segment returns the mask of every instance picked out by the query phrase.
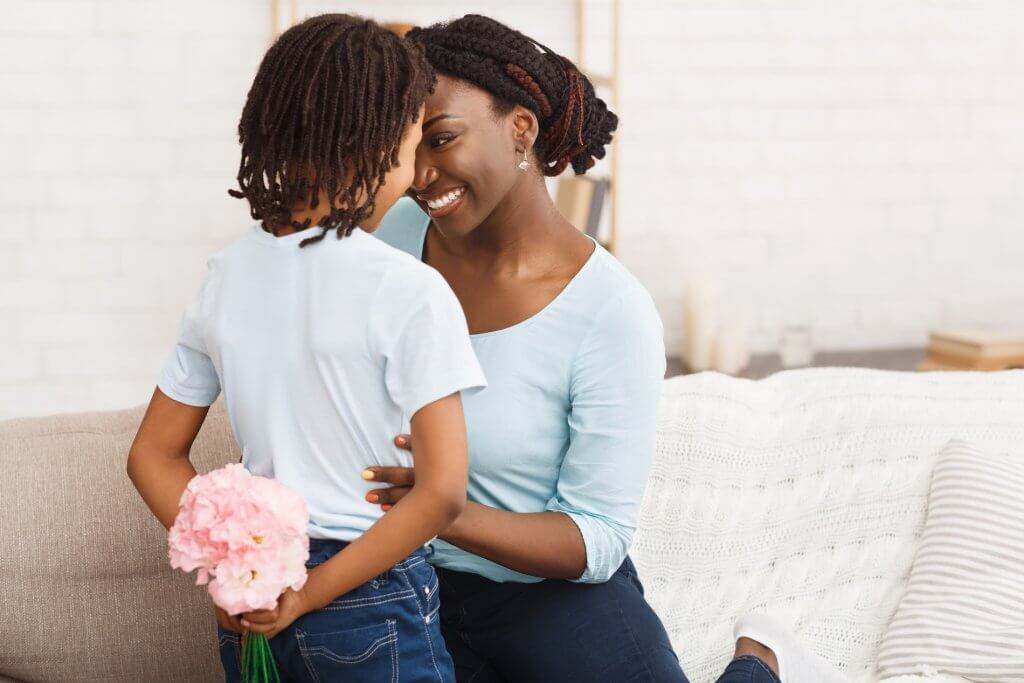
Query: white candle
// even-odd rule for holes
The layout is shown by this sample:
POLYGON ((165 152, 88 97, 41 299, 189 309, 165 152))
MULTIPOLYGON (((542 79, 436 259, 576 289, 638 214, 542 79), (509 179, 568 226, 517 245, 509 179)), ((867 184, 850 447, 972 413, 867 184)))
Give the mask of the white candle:
POLYGON ((699 278, 695 278, 689 287, 685 299, 685 313, 687 329, 684 351, 684 358, 689 369, 696 373, 713 368, 715 343, 718 329, 718 292, 714 286, 699 278))
POLYGON ((746 328, 743 324, 735 321, 722 327, 718 336, 715 351, 714 369, 720 372, 731 375, 738 375, 749 366, 750 354, 749 341, 746 328))

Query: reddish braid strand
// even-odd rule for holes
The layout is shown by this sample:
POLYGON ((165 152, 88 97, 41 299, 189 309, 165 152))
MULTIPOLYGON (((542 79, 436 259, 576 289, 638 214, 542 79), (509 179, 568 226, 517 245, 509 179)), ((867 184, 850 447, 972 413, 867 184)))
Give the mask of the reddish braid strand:
POLYGON ((456 20, 410 31, 406 37, 425 46, 427 60, 441 73, 467 81, 487 91, 494 97, 494 113, 504 116, 517 105, 530 109, 538 118, 540 133, 533 150, 539 160, 538 168, 547 176, 557 176, 571 164, 576 174, 581 174, 594 165, 596 159, 603 158, 619 119, 595 93, 592 83, 571 62, 540 43, 491 18, 478 15, 467 15, 456 20))
POLYGON ((505 65, 505 71, 522 87, 529 92, 540 108, 542 115, 545 119, 551 116, 553 112, 550 102, 539 86, 526 70, 515 64, 510 63, 505 65))

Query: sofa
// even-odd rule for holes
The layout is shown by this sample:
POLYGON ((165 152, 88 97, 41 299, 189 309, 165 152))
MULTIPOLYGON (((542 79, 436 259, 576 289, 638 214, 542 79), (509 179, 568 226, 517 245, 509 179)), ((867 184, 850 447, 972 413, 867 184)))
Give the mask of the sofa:
MULTIPOLYGON (((931 463, 946 441, 959 437, 1000 452, 1024 453, 1024 369, 998 372, 907 373, 849 368, 787 370, 756 382, 708 372, 666 380, 660 407, 657 450, 632 552, 651 602, 664 621, 689 678, 696 683, 712 682, 732 655, 732 621, 748 611, 771 614, 791 628, 802 641, 856 681, 875 680, 874 658, 907 579, 926 510, 931 463)), ((123 410, 14 419, 0 423, 0 595, 0 681, 221 681, 212 608, 205 592, 167 564, 166 533, 145 506, 125 474, 125 457, 145 409, 141 406, 123 410)), ((222 402, 215 403, 192 449, 192 461, 201 473, 238 460, 239 455, 222 402)))

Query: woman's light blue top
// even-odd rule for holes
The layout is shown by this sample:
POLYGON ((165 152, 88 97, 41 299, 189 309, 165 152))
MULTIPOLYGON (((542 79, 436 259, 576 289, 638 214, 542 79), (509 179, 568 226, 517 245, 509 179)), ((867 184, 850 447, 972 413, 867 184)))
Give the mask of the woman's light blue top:
MULTIPOLYGON (((469 500, 512 512, 558 511, 567 514, 580 529, 586 548, 587 568, 577 582, 596 583, 610 579, 625 558, 633 535, 655 445, 656 409, 665 369, 663 326, 647 290, 613 257, 596 243, 593 254, 560 294, 541 311, 526 320, 498 331, 471 335, 471 341, 489 386, 463 398, 470 452, 469 500)), ((429 219, 411 199, 403 198, 389 211, 374 235, 420 259, 429 219)), ((535 582, 538 578, 516 572, 437 539, 431 562, 440 567, 479 574, 496 581, 535 582)))

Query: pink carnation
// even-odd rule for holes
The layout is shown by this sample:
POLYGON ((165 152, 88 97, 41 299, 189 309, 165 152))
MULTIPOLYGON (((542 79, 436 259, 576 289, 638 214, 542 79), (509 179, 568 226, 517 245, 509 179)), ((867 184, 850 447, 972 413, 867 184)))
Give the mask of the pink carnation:
POLYGON ((236 463, 192 479, 181 497, 179 513, 168 535, 170 566, 189 572, 197 569, 197 585, 206 585, 215 603, 230 614, 274 608, 281 593, 286 589, 300 590, 305 583, 309 546, 307 531, 309 517, 304 498, 274 479, 250 475, 243 465, 236 463))

